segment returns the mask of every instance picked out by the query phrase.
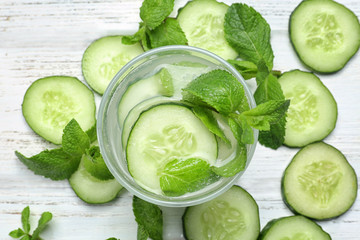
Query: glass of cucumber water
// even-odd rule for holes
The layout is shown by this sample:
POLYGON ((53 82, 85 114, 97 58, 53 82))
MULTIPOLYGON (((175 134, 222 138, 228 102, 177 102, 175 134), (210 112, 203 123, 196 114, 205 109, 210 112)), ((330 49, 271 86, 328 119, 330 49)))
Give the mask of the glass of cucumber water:
POLYGON ((227 62, 213 53, 198 48, 186 46, 167 46, 147 51, 132 60, 119 71, 110 83, 103 96, 99 107, 97 129, 99 144, 103 157, 109 169, 116 179, 130 192, 147 201, 161 206, 180 207, 199 204, 212 199, 229 189, 244 172, 252 157, 256 146, 258 132, 253 130, 254 144, 243 145, 244 149, 240 149, 235 136, 230 128, 228 119, 213 109, 202 106, 201 101, 199 106, 184 100, 184 89, 192 82, 205 74, 215 70, 221 70, 231 74, 242 84, 249 108, 254 108, 256 104, 250 91, 241 75, 227 62), (243 169, 233 176, 228 177, 226 173, 235 166, 233 162, 245 157, 243 169))

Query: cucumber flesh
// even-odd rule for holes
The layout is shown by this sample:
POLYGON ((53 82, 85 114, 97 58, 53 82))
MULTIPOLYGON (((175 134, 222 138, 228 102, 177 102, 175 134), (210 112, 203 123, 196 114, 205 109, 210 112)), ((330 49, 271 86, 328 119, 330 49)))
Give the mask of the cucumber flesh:
POLYGON ((360 25, 357 16, 350 10, 344 6, 332 0, 307 0, 300 3, 290 16, 290 39, 298 55, 305 65, 316 71, 321 72, 328 73, 337 71, 343 68, 352 56, 358 51, 360 44, 360 25))
POLYGON ((290 100, 290 106, 287 115, 287 119, 284 144, 291 147, 302 147, 313 142, 322 140, 332 132, 335 127, 337 120, 337 104, 331 93, 321 81, 318 77, 311 73, 298 70, 294 70, 285 73, 279 78, 279 82, 283 91, 285 98, 290 100))
POLYGON ((357 193, 357 177, 354 170, 340 151, 333 147, 322 142, 318 142, 309 145, 303 148, 297 153, 288 166, 285 171, 282 180, 282 192, 285 203, 295 212, 310 218, 321 220, 337 217, 347 211, 355 201, 357 193))
POLYGON ((126 45, 122 44, 122 36, 107 36, 92 42, 86 50, 83 55, 82 62, 82 72, 84 77, 86 81, 90 86, 93 90, 100 94, 104 93, 106 88, 110 82, 119 70, 127 63, 135 57, 143 53, 143 50, 140 44, 138 43, 131 45, 126 45))
POLYGON ((118 194, 123 187, 114 179, 105 180, 101 180, 93 176, 88 172, 86 170, 84 166, 84 155, 82 160, 77 171, 73 173, 69 180, 70 185, 79 198, 88 203, 93 204, 99 204, 108 202, 116 198, 118 194))
POLYGON ((142 187, 147 190, 158 194, 162 194, 159 178, 159 174, 167 163, 175 159, 180 159, 199 158, 205 160, 211 165, 214 163, 217 157, 217 143, 215 137, 192 112, 188 107, 182 105, 172 104, 164 104, 153 107, 142 113, 134 125, 129 137, 126 150, 128 168, 135 181, 142 187))
POLYGON ((193 1, 189 1, 179 12, 177 19, 188 40, 189 45, 205 49, 216 54, 226 60, 230 59, 234 59, 238 56, 236 52, 227 42, 224 35, 224 18, 229 6, 224 3, 220 3, 215 0, 195 0, 193 1))
POLYGON ((259 234, 260 230, 259 212, 257 204, 250 194, 240 187, 236 186, 232 186, 228 191, 216 198, 208 202, 199 205, 188 207, 183 216, 183 224, 185 237, 189 240, 241 240, 256 240, 259 234))
POLYGON ((264 228, 260 233, 259 240, 280 240, 278 239, 285 240, 331 240, 330 235, 323 230, 318 224, 305 217, 298 215, 300 216, 294 216, 284 217, 270 221, 264 228))
POLYGON ((94 95, 91 90, 87 88, 84 84, 74 77, 62 76, 51 76, 49 77, 41 78, 32 83, 25 94, 22 105, 22 112, 25 119, 29 126, 39 135, 49 141, 55 144, 61 144, 63 131, 64 128, 70 120, 74 118, 85 132, 90 129, 96 124, 95 113, 96 109, 95 104, 94 95))

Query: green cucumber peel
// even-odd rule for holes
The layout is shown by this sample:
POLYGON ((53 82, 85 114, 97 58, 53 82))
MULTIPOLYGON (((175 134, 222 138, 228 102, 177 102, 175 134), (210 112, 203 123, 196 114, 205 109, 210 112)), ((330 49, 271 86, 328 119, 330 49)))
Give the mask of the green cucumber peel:
POLYGON ((107 167, 102 156, 100 152, 100 148, 97 146, 93 146, 88 149, 85 150, 85 155, 83 163, 86 170, 88 172, 97 179, 104 180, 114 179, 113 175, 111 173, 107 167))

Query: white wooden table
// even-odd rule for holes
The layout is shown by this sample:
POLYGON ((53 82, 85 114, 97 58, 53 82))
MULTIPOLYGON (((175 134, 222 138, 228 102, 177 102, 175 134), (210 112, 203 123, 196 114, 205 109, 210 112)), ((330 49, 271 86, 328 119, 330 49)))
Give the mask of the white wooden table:
MULTIPOLYGON (((88 45, 97 38, 108 35, 132 33, 138 29, 140 0, 74 0, 0 0, 0 239, 11 239, 7 233, 21 226, 20 213, 25 206, 29 205, 32 212, 32 218, 35 225, 42 211, 49 211, 53 213, 53 219, 42 235, 45 240, 64 240, 79 239, 100 240, 113 237, 129 240, 136 239, 137 226, 132 213, 132 196, 125 190, 121 191, 118 198, 109 204, 95 206, 86 204, 76 197, 67 181, 53 181, 34 174, 23 165, 13 154, 16 149, 29 157, 45 149, 54 147, 33 132, 27 125, 22 116, 21 109, 22 98, 29 85, 38 78, 53 75, 66 75, 75 76, 82 80, 81 67, 82 54, 88 45)), ((338 103, 339 115, 336 129, 325 141, 342 151, 360 176, 360 55, 358 52, 343 70, 333 75, 320 75, 321 79, 333 94, 338 103)), ((259 206, 262 228, 270 219, 293 215, 284 204, 280 192, 280 179, 285 168, 298 149, 282 147, 275 151, 258 145, 255 155, 247 171, 237 183, 252 193, 259 206)), ((243 0, 262 14, 269 23, 272 30, 271 40, 275 56, 274 69, 285 71, 295 69, 307 70, 298 60, 290 44, 288 34, 288 16, 300 1, 266 0, 243 0)), ((360 203, 358 199, 351 209, 345 214, 333 220, 320 222, 321 226, 336 240, 351 240, 360 239, 360 203)), ((164 209, 165 221, 165 239, 182 240, 181 217, 183 209, 164 209)), ((360 17, 360 4, 358 0, 338 0, 354 11, 360 17)), ((186 0, 176 0, 176 10, 185 4, 186 0)), ((236 1, 227 0, 228 5, 236 1)))

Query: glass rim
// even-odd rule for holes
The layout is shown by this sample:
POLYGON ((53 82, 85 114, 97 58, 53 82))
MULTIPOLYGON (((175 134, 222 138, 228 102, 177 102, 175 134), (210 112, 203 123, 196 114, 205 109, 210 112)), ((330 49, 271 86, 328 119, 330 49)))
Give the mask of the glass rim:
MULTIPOLYGON (((199 53, 218 61, 220 66, 227 70, 237 78, 243 86, 251 108, 256 107, 256 103, 251 92, 244 79, 236 69, 229 63, 217 55, 213 53, 203 49, 195 47, 182 45, 170 45, 149 50, 137 56, 123 66, 113 78, 106 89, 101 99, 97 116, 97 124, 96 128, 99 146, 105 162, 110 171, 118 182, 131 193, 144 200, 154 204, 169 207, 184 207, 199 204, 210 200, 220 195, 230 188, 240 177, 245 171, 252 158, 255 151, 258 137, 258 131, 254 128, 254 143, 249 147, 247 165, 245 169, 234 176, 224 184, 218 187, 210 189, 210 190, 198 196, 192 195, 187 198, 183 198, 166 196, 156 194, 143 189, 143 191, 139 191, 116 170, 109 159, 110 157, 107 152, 104 145, 105 136, 103 136, 104 121, 108 106, 112 98, 112 92, 121 76, 129 70, 137 63, 153 55, 164 52, 173 51, 182 51, 199 53)), ((120 88, 123 81, 121 81, 117 87, 120 88)))

